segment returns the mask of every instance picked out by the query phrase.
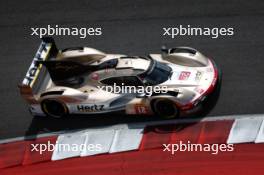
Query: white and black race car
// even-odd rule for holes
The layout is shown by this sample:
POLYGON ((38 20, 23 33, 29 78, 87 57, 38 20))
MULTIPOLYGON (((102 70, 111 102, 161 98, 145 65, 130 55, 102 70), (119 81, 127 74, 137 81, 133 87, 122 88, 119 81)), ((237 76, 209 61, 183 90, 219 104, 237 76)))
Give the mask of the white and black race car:
POLYGON ((87 47, 80 47, 58 50, 53 39, 48 37, 42 39, 40 46, 26 75, 23 81, 19 86, 22 97, 26 100, 29 105, 29 109, 34 116, 49 116, 57 118, 68 116, 70 114, 91 114, 104 113, 118 111, 123 111, 127 114, 154 114, 166 118, 170 118, 177 117, 182 112, 190 111, 200 104, 205 98, 214 91, 218 80, 218 71, 214 63, 209 59, 196 50, 188 47, 179 47, 170 49, 162 48, 162 54, 151 54, 146 57, 133 56, 129 56, 118 54, 107 54, 95 49, 87 47), (153 89, 161 87, 166 87, 166 91, 150 92, 143 91, 129 92, 113 92, 101 87, 114 87, 119 87, 123 86, 128 87, 134 86, 136 90, 140 87, 154 87, 153 89))

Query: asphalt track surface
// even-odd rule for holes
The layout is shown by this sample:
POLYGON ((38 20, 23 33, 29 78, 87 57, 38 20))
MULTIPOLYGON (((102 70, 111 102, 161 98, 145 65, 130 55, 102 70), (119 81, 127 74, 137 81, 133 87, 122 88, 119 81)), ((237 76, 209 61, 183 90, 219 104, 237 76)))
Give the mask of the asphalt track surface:
POLYGON ((264 1, 258 0, 245 1, 231 0, 214 1, 210 0, 196 1, 174 1, 140 0, 127 1, 115 0, 111 1, 103 0, 89 1, 80 0, 76 1, 56 0, 34 1, 36 0, 18 1, 11 0, 7 1, 0 1, 0 40, 1 46, 0 53, 1 57, 0 62, 0 99, 0 139, 46 132, 84 128, 95 126, 150 120, 149 118, 135 117, 127 117, 120 115, 112 115, 85 117, 74 117, 62 120, 58 120, 43 118, 33 118, 27 110, 27 106, 18 93, 17 84, 22 80, 36 50, 40 42, 39 38, 31 35, 30 27, 44 27, 48 25, 57 25, 68 27, 102 27, 103 35, 95 37, 93 36, 82 39, 75 36, 54 36, 59 48, 74 46, 88 46, 97 48, 108 53, 122 53, 132 55, 144 55, 150 53, 159 53, 161 45, 174 46, 190 46, 199 50, 208 56, 213 58, 223 73, 221 91, 214 107, 207 112, 206 116, 237 114, 264 113, 264 50, 263 34, 264 22, 264 1), (163 27, 176 27, 181 24, 202 27, 233 27, 235 34, 231 36, 220 37, 216 39, 205 36, 179 36, 173 39, 163 36, 163 27))

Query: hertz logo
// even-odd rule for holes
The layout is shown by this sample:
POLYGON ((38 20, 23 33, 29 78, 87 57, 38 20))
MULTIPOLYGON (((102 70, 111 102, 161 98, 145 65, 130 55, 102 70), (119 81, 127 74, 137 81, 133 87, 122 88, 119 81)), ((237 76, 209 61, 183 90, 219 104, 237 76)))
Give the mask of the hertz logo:
POLYGON ((46 58, 41 57, 42 52, 47 53, 48 51, 47 45, 45 43, 41 43, 41 45, 35 56, 31 65, 28 71, 24 80, 23 79, 23 83, 29 86, 31 86, 32 83, 33 85, 34 79, 38 73, 38 72, 40 68, 40 64, 36 61, 42 61, 46 58))
POLYGON ((77 105, 77 110, 81 112, 93 112, 100 111, 104 110, 104 105, 99 105, 93 104, 95 105, 77 105))

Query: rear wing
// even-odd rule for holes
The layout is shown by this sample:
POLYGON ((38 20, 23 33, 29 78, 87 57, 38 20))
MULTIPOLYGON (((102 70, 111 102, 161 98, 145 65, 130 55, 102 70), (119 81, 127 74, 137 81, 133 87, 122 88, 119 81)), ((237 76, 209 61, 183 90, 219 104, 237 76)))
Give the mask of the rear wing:
POLYGON ((39 62, 40 61, 44 61, 48 60, 53 57, 56 57, 58 50, 54 41, 53 38, 49 37, 44 37, 37 51, 29 68, 21 84, 19 85, 20 93, 24 99, 30 103, 30 104, 35 103, 36 103, 36 100, 34 96, 37 92, 43 85, 45 77, 48 75, 47 72, 39 62))

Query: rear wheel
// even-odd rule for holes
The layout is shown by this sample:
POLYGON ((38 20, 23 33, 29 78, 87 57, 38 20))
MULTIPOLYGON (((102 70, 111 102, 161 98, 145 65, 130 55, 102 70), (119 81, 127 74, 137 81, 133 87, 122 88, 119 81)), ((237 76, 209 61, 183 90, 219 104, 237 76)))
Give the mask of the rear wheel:
POLYGON ((65 104, 54 99, 46 99, 42 101, 41 106, 43 112, 47 115, 51 117, 57 118, 61 118, 66 116, 68 113, 68 109, 66 105, 65 104))
POLYGON ((167 119, 176 118, 178 116, 179 112, 178 108, 177 107, 174 102, 170 101, 172 100, 164 99, 157 99, 152 102, 152 107, 154 114, 158 115, 159 117, 167 119))

